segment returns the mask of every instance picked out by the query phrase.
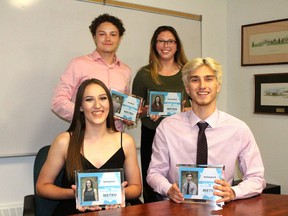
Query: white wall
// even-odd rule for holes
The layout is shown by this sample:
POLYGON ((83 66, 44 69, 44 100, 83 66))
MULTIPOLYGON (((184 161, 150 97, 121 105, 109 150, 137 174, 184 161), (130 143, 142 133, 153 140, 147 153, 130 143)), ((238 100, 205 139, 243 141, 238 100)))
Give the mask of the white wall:
POLYGON ((288 116, 269 115, 259 114, 253 114, 254 108, 254 74, 277 73, 281 73, 288 72, 288 65, 252 66, 241 67, 241 25, 256 23, 280 19, 287 18, 288 0, 282 0, 273 1, 269 0, 243 0, 241 1, 227 1, 227 62, 227 108, 228 112, 244 120, 250 127, 254 134, 262 154, 265 168, 265 177, 267 182, 281 185, 281 190, 282 194, 288 194, 288 171, 286 167, 288 151, 288 116))
MULTIPOLYGON (((130 2, 146 5, 196 14, 203 15, 202 28, 202 52, 203 56, 210 56, 218 60, 224 66, 224 85, 218 101, 219 108, 241 118, 248 123, 255 135, 262 153, 266 169, 267 182, 281 184, 283 193, 288 193, 287 177, 288 179, 287 170, 280 164, 284 164, 285 157, 288 153, 287 148, 287 116, 257 115, 253 114, 253 73, 283 72, 287 71, 287 66, 261 66, 245 68, 240 67, 240 26, 247 23, 251 23, 268 20, 283 18, 287 13, 288 4, 287 0, 278 0, 276 4, 266 0, 243 1, 209 0, 204 0, 200 1, 196 0, 130 0, 130 2), (276 127, 276 131, 270 137, 269 133, 276 127), (273 145, 281 147, 281 150, 275 150, 273 145), (272 126, 272 122, 278 124, 278 126, 272 126), (271 11, 266 9, 271 7, 271 11), (260 123, 262 127, 257 127, 260 123)), ((20 158, 0 159, 0 171, 1 175, 0 182, 1 188, 0 201, 0 205, 23 202, 24 195, 32 193, 33 189, 32 169, 34 157, 28 157, 26 158, 20 158)), ((69 11, 69 4, 64 8, 69 11)), ((18 141, 21 142, 21 136, 18 141)))
MULTIPOLYGON (((50 143, 59 131, 65 130, 67 126, 63 121, 51 112, 50 105, 53 90, 69 60, 73 57, 90 53, 95 47, 88 26, 94 17, 104 12, 117 15, 122 19, 127 29, 117 53, 121 60, 128 63, 132 71, 132 79, 139 68, 148 63, 149 49, 149 42, 153 32, 159 25, 174 25, 182 39, 183 46, 187 48, 186 54, 191 58, 201 55, 201 22, 177 17, 127 9, 123 8, 72 0, 55 0, 43 1, 31 0, 31 4, 21 8, 11 4, 7 1, 0 1, 1 12, 0 17, 2 24, 0 42, 0 68, 7 73, 2 73, 0 84, 2 92, 9 92, 9 94, 0 94, 0 101, 5 101, 0 108, 0 126, 1 130, 0 145, 0 157, 33 154, 41 147, 50 143), (15 127, 21 128, 15 137, 15 127), (10 26, 17 26, 17 31, 21 34, 15 34, 15 29, 10 26), (142 30, 135 31, 140 25, 142 30), (21 112, 18 111, 21 105, 21 112), (18 122, 12 125, 11 122, 18 122), (17 64, 14 63, 17 58, 17 64), (13 94, 13 100, 10 99, 13 94), (21 136, 21 142, 18 141, 21 136)), ((139 133, 135 130, 134 136, 139 133)))
MULTIPOLYGON (((224 47, 226 47, 225 42, 225 33, 221 39, 214 38, 210 39, 211 30, 215 35, 219 35, 226 31, 226 26, 222 25, 226 19, 226 14, 225 1, 220 0, 218 6, 209 7, 207 6, 214 2, 212 0, 201 3, 197 1, 183 0, 159 0, 155 1, 151 0, 138 0, 137 3, 147 4, 151 6, 186 12, 190 13, 203 15, 203 49, 202 51, 205 56, 209 54, 225 64, 226 54, 224 47), (215 10, 224 12, 215 18, 212 13, 215 10), (209 26, 212 21, 216 26, 209 26), (217 44, 216 48, 213 44, 217 44)), ((32 169, 34 157, 17 157, 15 158, 0 158, 0 171, 1 175, 0 182, 1 188, 0 201, 0 205, 19 203, 23 202, 24 195, 33 193, 33 176, 32 169)), ((219 99, 223 108, 225 108, 225 90, 219 99)), ((21 11, 29 10, 29 5, 21 5, 21 11)), ((63 9, 67 12, 71 6, 67 3, 63 9)), ((43 0, 29 0, 40 5, 43 0)), ((75 57, 73 53, 69 54, 69 50, 65 55, 75 57)), ((5 0, 11 2, 21 2, 18 0, 5 0)), ((37 29, 28 29, 31 31, 35 30, 35 34, 37 34, 37 29)), ((15 31, 15 34, 19 34, 21 37, 21 33, 15 31)), ((64 69, 67 63, 61 67, 64 69)), ((21 136, 17 139, 21 142, 21 136)), ((89 47, 84 47, 89 51, 89 47)), ((61 11, 57 7, 57 11, 61 11)), ((64 16, 63 19, 67 19, 64 16)), ((64 4, 59 4, 60 6, 64 4)))

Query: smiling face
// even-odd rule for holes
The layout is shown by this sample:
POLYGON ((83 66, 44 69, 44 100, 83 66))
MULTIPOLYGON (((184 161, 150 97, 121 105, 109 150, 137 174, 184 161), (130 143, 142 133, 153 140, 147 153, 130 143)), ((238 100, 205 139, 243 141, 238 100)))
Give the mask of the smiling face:
POLYGON ((80 106, 80 111, 84 113, 86 124, 87 125, 106 125, 106 120, 109 113, 109 101, 107 95, 105 91, 100 85, 96 84, 91 84, 86 87, 86 88, 84 92, 82 103, 81 108, 80 106))
POLYGON ((175 59, 174 58, 174 56, 177 50, 177 44, 176 39, 173 34, 169 31, 163 31, 158 35, 156 45, 156 49, 159 55, 160 59, 165 60, 175 59))
POLYGON ((87 188, 91 188, 92 187, 91 182, 90 180, 87 180, 86 183, 87 188))
POLYGON ((192 99, 192 107, 194 110, 196 109, 205 107, 212 111, 216 110, 216 99, 217 95, 220 90, 220 86, 219 82, 218 82, 214 72, 211 68, 206 65, 203 65, 193 71, 190 72, 187 78, 186 92, 189 94, 192 99))
POLYGON ((97 51, 101 54, 114 54, 116 51, 120 43, 121 37, 120 39, 119 31, 116 26, 109 22, 106 22, 102 23, 97 27, 95 36, 93 38, 95 42, 97 51))

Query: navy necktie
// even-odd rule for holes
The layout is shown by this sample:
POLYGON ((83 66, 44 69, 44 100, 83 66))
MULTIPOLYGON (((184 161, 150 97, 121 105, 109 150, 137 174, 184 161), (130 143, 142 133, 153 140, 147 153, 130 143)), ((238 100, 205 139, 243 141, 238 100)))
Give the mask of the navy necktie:
POLYGON ((205 129, 207 128, 208 124, 207 122, 202 122, 204 123, 198 122, 197 124, 199 128, 198 138, 197 143, 197 159, 196 163, 199 164, 203 164, 207 165, 208 152, 207 141, 205 133, 205 129))
POLYGON ((189 194, 189 190, 190 184, 188 181, 186 194, 189 194))

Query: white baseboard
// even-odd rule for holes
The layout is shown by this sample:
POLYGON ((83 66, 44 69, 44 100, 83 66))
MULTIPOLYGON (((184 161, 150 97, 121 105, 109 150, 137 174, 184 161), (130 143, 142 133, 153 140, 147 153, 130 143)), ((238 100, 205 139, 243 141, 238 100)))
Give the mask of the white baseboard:
POLYGON ((7 204, 0 204, 0 216, 22 216, 23 214, 23 203, 11 203, 7 204))

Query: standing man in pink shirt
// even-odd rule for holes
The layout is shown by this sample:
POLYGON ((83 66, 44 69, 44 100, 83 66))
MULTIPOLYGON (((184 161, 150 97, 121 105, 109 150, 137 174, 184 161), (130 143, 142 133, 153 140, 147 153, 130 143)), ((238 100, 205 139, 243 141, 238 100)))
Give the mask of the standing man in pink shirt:
MULTIPOLYGON (((131 92, 130 91, 131 69, 116 56, 116 52, 122 37, 125 31, 122 21, 116 17, 107 14, 103 14, 94 19, 89 27, 97 49, 90 54, 75 58, 71 61, 65 71, 62 75, 59 83, 55 90, 52 100, 51 108, 53 112, 63 119, 70 122, 73 116, 74 104, 76 95, 78 88, 82 82, 88 79, 95 78, 101 80, 109 89, 113 88, 113 89, 127 93, 131 92)), ((116 126, 118 130, 123 130, 123 125, 120 121, 116 121, 116 126)))

